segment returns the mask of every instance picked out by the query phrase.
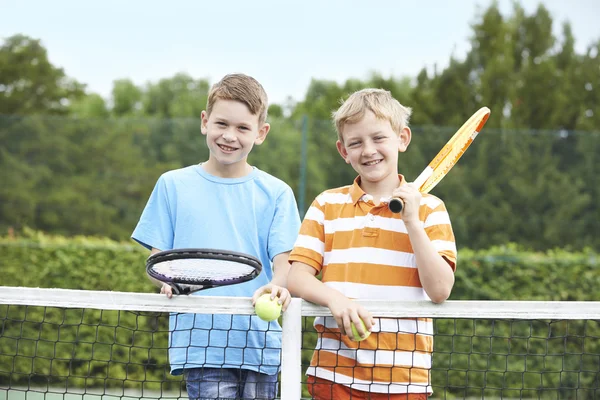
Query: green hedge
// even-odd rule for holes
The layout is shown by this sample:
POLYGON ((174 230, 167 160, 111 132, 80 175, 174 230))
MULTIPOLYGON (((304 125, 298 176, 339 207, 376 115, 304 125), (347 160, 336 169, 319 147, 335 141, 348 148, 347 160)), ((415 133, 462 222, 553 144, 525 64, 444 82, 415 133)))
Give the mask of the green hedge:
MULTIPOLYGON (((144 313, 84 310, 65 310, 54 308, 0 306, 0 384, 23 385, 93 386, 161 390, 171 389, 180 384, 180 379, 169 377, 167 362, 168 325, 166 316, 144 313)), ((433 375, 434 390, 448 398, 470 396, 555 398, 572 396, 576 387, 600 390, 600 321, 525 321, 437 320, 433 375)), ((0 237, 0 266, 3 285, 16 286, 146 292, 156 292, 156 288, 144 277, 144 261, 149 253, 139 245, 89 237, 62 238, 26 230, 24 237, 0 237)), ((497 300, 600 301, 599 257, 594 251, 570 252, 556 250, 540 253, 529 252, 513 245, 482 251, 461 250, 452 300, 497 300)), ((307 317, 304 325, 303 364, 308 364, 316 338, 311 326, 312 319, 307 317)), ((593 392, 580 391, 577 398, 593 398, 593 392)))
POLYGON ((144 277, 144 264, 150 252, 133 242, 121 243, 104 238, 82 237, 67 238, 59 236, 51 236, 38 232, 26 230, 22 238, 0 237, 0 250, 2 254, 0 261, 2 268, 2 284, 8 286, 17 286, 93 290, 105 290, 135 292, 148 292, 155 291, 154 285, 144 277))
MULTIPOLYGON (((0 306, 0 385, 84 388, 102 387, 144 390, 171 390, 180 385, 180 379, 171 377, 168 373, 167 357, 168 337, 168 317, 162 314, 55 308, 0 306)), ((18 238, 0 237, 2 284, 10 286, 139 292, 157 292, 156 288, 144 275, 144 264, 149 252, 133 242, 121 243, 102 238, 81 237, 67 238, 25 230, 25 236, 18 238)))
POLYGON ((456 284, 450 299, 455 300, 521 300, 544 301, 600 301, 600 256, 591 250, 579 252, 570 252, 557 249, 544 252, 528 252, 515 245, 508 245, 483 251, 461 250, 459 255, 456 284))

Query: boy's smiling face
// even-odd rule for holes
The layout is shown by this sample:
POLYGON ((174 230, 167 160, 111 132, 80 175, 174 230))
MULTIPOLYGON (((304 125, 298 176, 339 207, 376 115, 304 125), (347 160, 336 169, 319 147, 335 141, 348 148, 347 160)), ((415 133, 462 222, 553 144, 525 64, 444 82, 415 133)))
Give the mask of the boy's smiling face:
POLYGON ((343 142, 338 141, 337 146, 339 153, 344 159, 360 175, 362 184, 376 184, 389 182, 396 182, 398 178, 398 153, 405 151, 410 141, 410 130, 406 127, 398 134, 393 130, 389 121, 377 118, 372 111, 366 110, 363 118, 356 123, 344 125, 342 134, 343 142))
POLYGON ((259 145, 264 141, 269 131, 269 124, 265 123, 259 126, 259 116, 251 114, 245 103, 232 100, 217 100, 214 105, 209 116, 204 110, 202 114, 202 132, 206 137, 207 145, 210 151, 209 163, 214 163, 227 168, 238 167, 245 168, 246 160, 254 145, 259 145))

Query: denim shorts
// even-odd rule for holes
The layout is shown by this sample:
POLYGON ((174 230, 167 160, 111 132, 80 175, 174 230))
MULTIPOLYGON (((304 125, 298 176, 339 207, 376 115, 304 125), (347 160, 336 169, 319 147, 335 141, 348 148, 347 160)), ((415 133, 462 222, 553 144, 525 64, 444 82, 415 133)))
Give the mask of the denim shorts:
POLYGON ((278 387, 278 375, 269 375, 256 372, 251 370, 239 369, 200 368, 184 369, 184 374, 189 400, 240 399, 248 400, 252 399, 269 400, 276 398, 278 387))

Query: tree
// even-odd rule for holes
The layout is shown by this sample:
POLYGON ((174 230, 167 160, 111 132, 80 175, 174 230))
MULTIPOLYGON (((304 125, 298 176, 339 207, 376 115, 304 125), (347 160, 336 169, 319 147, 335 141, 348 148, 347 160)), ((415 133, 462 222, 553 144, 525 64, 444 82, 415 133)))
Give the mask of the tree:
POLYGON ((49 62, 46 50, 39 41, 23 35, 15 35, 7 39, 0 48, 0 94, 0 113, 7 115, 54 114, 68 114, 70 102, 83 96, 85 86, 67 77, 62 68, 57 68, 49 62))
POLYGON ((110 114, 105 100, 99 94, 92 93, 74 101, 71 106, 70 114, 75 117, 82 118, 108 118, 110 114))
POLYGON ((113 105, 111 110, 113 115, 118 117, 123 116, 129 116, 141 113, 141 106, 142 92, 130 79, 124 79, 113 81, 112 98, 113 105))
POLYGON ((209 88, 209 83, 205 80, 195 80, 186 74, 181 73, 167 79, 162 79, 156 84, 152 83, 148 84, 144 91, 142 98, 144 115, 166 118, 183 117, 190 117, 199 118, 201 112, 206 106, 209 88))

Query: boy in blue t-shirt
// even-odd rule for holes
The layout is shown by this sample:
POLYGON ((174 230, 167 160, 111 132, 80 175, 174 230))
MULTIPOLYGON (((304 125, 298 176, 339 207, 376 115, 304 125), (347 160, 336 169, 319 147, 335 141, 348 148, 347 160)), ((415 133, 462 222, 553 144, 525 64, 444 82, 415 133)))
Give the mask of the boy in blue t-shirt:
MULTIPOLYGON (((254 302, 262 293, 271 293, 272 297, 278 296, 284 311, 292 298, 286 288, 289 267, 288 257, 299 231, 300 220, 293 192, 286 183, 248 164, 247 157, 254 145, 261 145, 271 128, 266 121, 268 102, 264 88, 254 79, 241 73, 226 76, 210 89, 206 110, 202 112, 201 130, 206 139, 210 154, 207 162, 167 172, 159 178, 131 238, 153 252, 181 248, 210 248, 240 252, 257 257, 263 265, 263 272, 254 280, 236 285, 205 290, 195 293, 205 296, 229 296, 252 297, 254 302)), ((170 342, 169 357, 173 376, 184 373, 189 399, 250 398, 271 399, 276 397, 281 345, 281 328, 277 321, 267 323, 253 315, 172 314, 170 318, 170 342)), ((169 298, 173 295, 171 287, 155 281, 169 298)))

